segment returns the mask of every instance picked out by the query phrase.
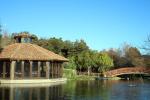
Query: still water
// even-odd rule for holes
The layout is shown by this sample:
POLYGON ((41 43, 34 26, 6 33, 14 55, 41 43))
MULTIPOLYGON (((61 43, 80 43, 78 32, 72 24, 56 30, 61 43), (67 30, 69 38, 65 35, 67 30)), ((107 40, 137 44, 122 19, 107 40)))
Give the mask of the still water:
POLYGON ((5 85, 0 85, 0 100, 150 100, 150 81, 146 80, 128 81, 118 80, 120 81, 114 80, 101 80, 97 81, 69 81, 65 83, 61 84, 53 85, 52 86, 48 85, 44 85, 36 86, 37 85, 32 86, 28 86, 24 85, 25 86, 13 85, 9 86, 5 85))

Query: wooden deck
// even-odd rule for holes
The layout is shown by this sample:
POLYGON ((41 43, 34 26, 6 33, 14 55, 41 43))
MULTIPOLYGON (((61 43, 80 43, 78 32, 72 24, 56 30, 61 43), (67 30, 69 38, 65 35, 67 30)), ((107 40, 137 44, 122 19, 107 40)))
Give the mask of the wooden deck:
POLYGON ((48 83, 55 83, 64 82, 68 79, 64 78, 57 78, 55 79, 22 79, 14 80, 6 79, 2 79, 0 80, 0 84, 35 84, 48 83))

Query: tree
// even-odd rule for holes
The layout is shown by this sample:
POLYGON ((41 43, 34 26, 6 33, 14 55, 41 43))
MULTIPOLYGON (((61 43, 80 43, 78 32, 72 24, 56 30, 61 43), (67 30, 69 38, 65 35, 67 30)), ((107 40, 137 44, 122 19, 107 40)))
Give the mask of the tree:
POLYGON ((83 55, 83 60, 84 64, 83 64, 86 69, 87 69, 88 73, 89 76, 91 68, 91 67, 93 63, 92 59, 91 58, 90 51, 86 51, 81 54, 83 54, 82 57, 83 55))
POLYGON ((70 57, 74 55, 74 46, 73 42, 72 42, 68 40, 64 41, 63 45, 64 43, 62 50, 61 48, 62 55, 64 55, 66 57, 70 57))
POLYGON ((131 67, 136 66, 145 66, 144 61, 144 59, 141 55, 140 51, 135 47, 131 47, 126 51, 125 56, 130 63, 131 63, 131 67))
POLYGON ((84 51, 79 54, 75 56, 75 62, 77 67, 77 71, 78 70, 82 71, 80 70, 84 71, 87 71, 89 76, 91 69, 92 66, 93 68, 93 61, 91 53, 91 51, 84 51))
POLYGON ((4 31, 2 35, 1 42, 1 47, 4 48, 4 47, 13 43, 13 39, 12 39, 10 34, 9 36, 7 31, 4 31))
POLYGON ((102 73, 108 70, 114 66, 113 61, 114 60, 110 58, 107 53, 102 53, 104 52, 100 53, 99 53, 97 57, 96 63, 98 67, 98 70, 102 73))
POLYGON ((146 54, 144 55, 143 56, 145 64, 147 67, 150 67, 150 33, 147 37, 147 39, 148 40, 144 41, 144 46, 143 44, 142 49, 144 49, 146 54))
POLYGON ((81 53, 81 52, 89 50, 89 48, 84 40, 80 39, 82 40, 76 40, 74 43, 74 53, 77 54, 81 53))
POLYGON ((64 43, 62 39, 61 38, 57 38, 53 37, 53 38, 46 39, 42 38, 35 42, 36 44, 44 48, 54 52, 58 54, 61 54, 61 51, 63 48, 64 43))
POLYGON ((144 60, 146 67, 150 67, 150 55, 143 55, 144 60))
POLYGON ((102 73, 108 70, 113 67, 113 60, 109 57, 107 53, 99 53, 95 51, 85 51, 77 55, 75 61, 77 66, 77 70, 87 71, 89 75, 91 71, 91 69, 97 72, 101 72, 102 73))
POLYGON ((75 58, 74 56, 68 58, 69 60, 68 64, 67 62, 64 67, 68 69, 76 69, 75 58))
POLYGON ((51 50, 58 54, 60 54, 63 47, 63 42, 62 38, 58 38, 52 37, 54 38, 51 38, 48 40, 49 50, 51 50), (51 46, 51 47, 50 48, 50 46, 51 46))
POLYGON ((74 42, 68 41, 70 40, 63 41, 62 38, 58 38, 54 37, 53 38, 45 39, 46 38, 37 39, 37 41, 33 42, 36 44, 42 47, 54 52, 58 54, 60 54, 66 57, 78 56, 77 55, 84 51, 88 51, 89 49, 89 48, 85 42, 84 40, 77 40, 74 42))
POLYGON ((120 62, 121 58, 121 50, 120 49, 116 49, 112 48, 107 51, 106 52, 109 56, 110 57, 113 59, 114 67, 115 68, 121 67, 120 66, 120 64, 119 64, 121 61, 120 62))
POLYGON ((114 68, 127 67, 141 66, 145 66, 144 58, 143 57, 140 52, 138 48, 132 46, 126 43, 124 43, 122 47, 118 49, 109 49, 108 51, 104 51, 113 59, 114 64, 114 68))
MULTIPOLYGON (((1 44, 2 40, 2 27, 0 23, 0 49, 2 48, 1 44)), ((0 51, 1 51, 2 50, 0 50, 0 51)))
POLYGON ((142 46, 142 50, 143 48, 147 54, 148 55, 150 55, 150 33, 147 37, 147 40, 143 42, 145 42, 144 46, 142 46))

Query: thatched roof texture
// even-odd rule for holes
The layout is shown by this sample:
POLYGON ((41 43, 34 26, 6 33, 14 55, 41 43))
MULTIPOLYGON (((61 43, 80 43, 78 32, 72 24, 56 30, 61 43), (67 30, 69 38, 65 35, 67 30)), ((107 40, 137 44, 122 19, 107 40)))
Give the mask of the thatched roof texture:
POLYGON ((40 46, 28 43, 16 43, 11 45, 10 45, 4 48, 1 53, 0 56, 0 60, 41 60, 56 61, 67 61, 69 60, 59 55, 52 52, 41 47, 40 46))

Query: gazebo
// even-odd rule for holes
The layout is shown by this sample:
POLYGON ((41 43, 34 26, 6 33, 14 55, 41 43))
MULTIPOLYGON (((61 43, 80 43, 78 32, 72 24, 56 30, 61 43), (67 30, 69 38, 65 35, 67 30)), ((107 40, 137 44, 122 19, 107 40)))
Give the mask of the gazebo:
POLYGON ((37 45, 31 43, 33 38, 32 36, 28 34, 23 33, 15 36, 14 35, 15 42, 16 43, 9 45, 4 48, 0 54, 0 83, 29 83, 46 82, 50 82, 53 80, 55 81, 59 79, 60 80, 62 80, 63 68, 62 66, 63 62, 67 62, 69 60, 61 56, 43 48, 37 45))

